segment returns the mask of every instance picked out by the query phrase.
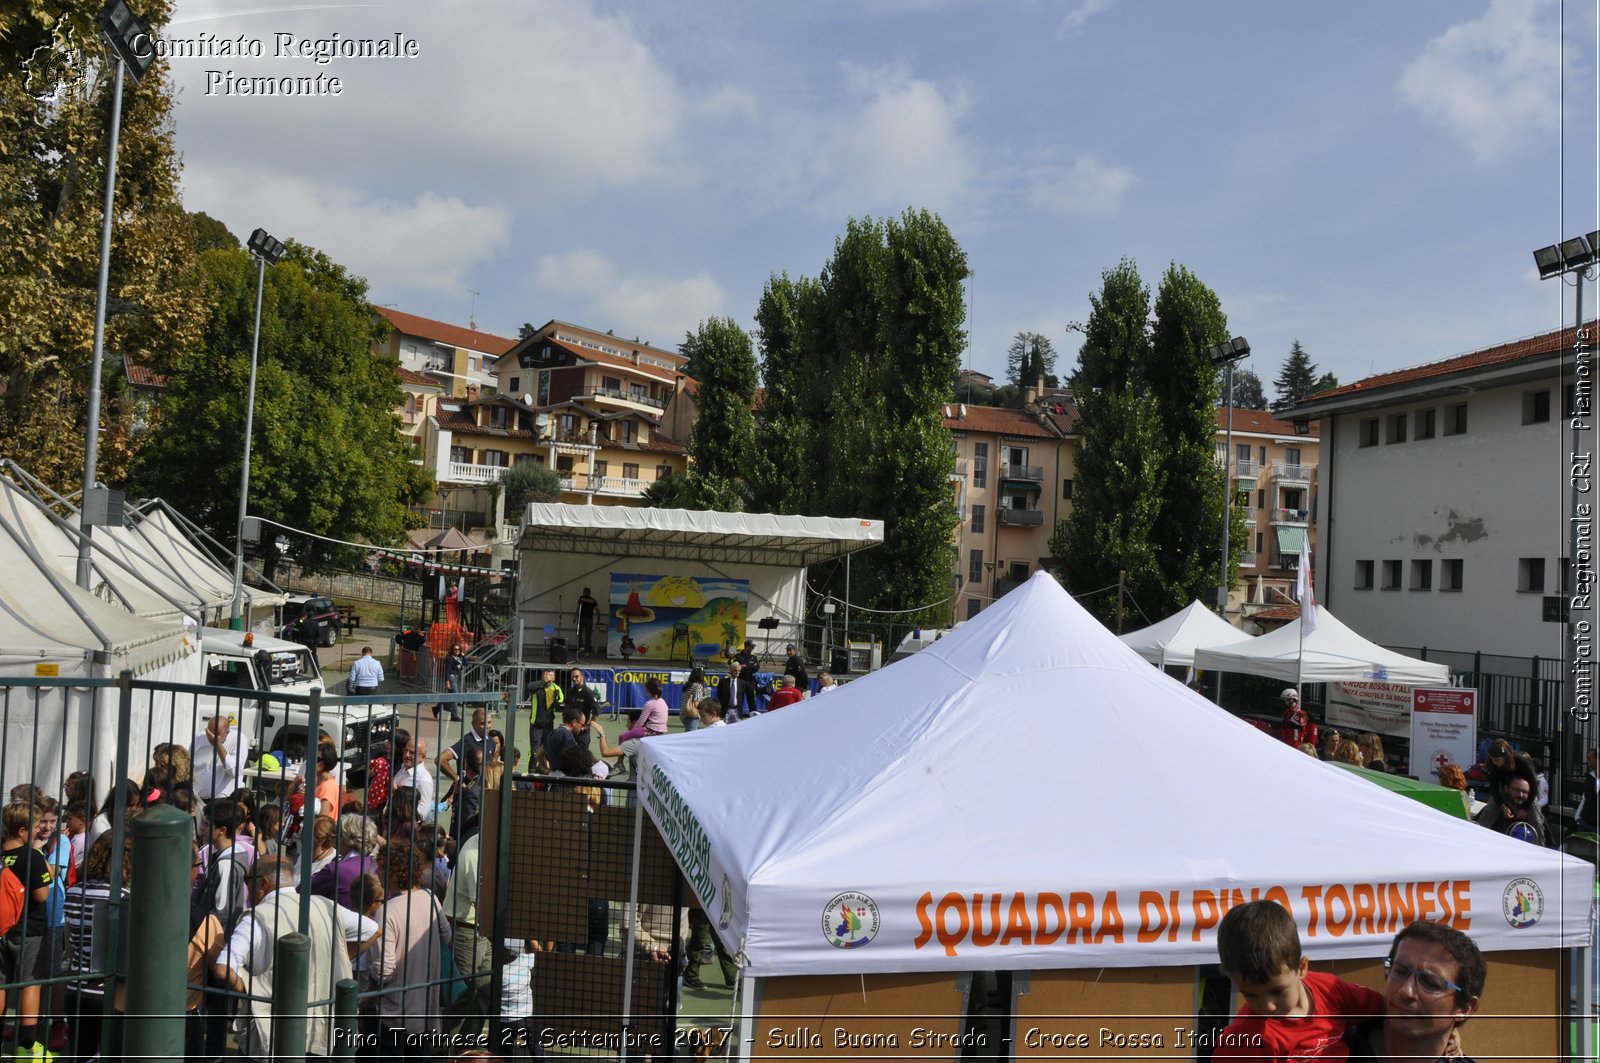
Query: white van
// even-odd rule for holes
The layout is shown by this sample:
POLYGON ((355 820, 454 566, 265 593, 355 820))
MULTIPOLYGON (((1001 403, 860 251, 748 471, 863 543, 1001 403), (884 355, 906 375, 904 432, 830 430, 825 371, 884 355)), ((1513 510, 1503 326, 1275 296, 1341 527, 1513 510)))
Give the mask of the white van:
MULTIPOLYGON (((226 629, 203 628, 201 643, 204 659, 204 684, 209 687, 300 695, 326 687, 317 663, 306 646, 273 637, 226 629)), ((242 726, 254 753, 281 750, 290 762, 301 762, 315 743, 315 735, 310 734, 308 706, 250 698, 241 693, 236 704, 220 691, 209 710, 201 709, 204 717, 214 716, 219 706, 227 706, 233 726, 242 726)), ((363 786, 368 755, 389 749, 395 722, 392 708, 382 705, 322 705, 318 728, 331 736, 345 764, 344 784, 351 787, 363 786)))

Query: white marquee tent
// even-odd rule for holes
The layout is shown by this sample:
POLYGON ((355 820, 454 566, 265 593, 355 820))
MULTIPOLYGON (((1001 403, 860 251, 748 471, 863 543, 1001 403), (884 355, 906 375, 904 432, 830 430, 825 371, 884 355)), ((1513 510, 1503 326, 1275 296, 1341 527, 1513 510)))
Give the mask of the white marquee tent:
POLYGON ((1312 958, 1379 956, 1409 913, 1462 925, 1486 949, 1543 949, 1586 943, 1593 868, 1582 861, 1502 836, 1407 800, 1274 741, 1150 667, 1041 573, 932 647, 833 692, 734 726, 649 739, 640 752, 642 801, 726 944, 744 950, 751 976, 1182 965, 1215 961, 1214 925, 1236 890, 1289 903, 1312 958), (1019 756, 996 740, 1001 731, 1040 735, 1036 749, 1019 756))
POLYGON ((1299 621, 1242 643, 1205 646, 1194 651, 1194 662, 1198 668, 1268 676, 1291 683, 1354 682, 1375 682, 1421 686, 1448 686, 1450 679, 1448 666, 1418 660, 1386 649, 1363 638, 1319 605, 1315 629, 1301 637, 1299 621))
POLYGON ((1147 661, 1160 667, 1173 666, 1193 666, 1195 649, 1202 646, 1219 646, 1247 641, 1253 637, 1229 624, 1197 600, 1182 610, 1150 626, 1118 636, 1122 641, 1147 661))

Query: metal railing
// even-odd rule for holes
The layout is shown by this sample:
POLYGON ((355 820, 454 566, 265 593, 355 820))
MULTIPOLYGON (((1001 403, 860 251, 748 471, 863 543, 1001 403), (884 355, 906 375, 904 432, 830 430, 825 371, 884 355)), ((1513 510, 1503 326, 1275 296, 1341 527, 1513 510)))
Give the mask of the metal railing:
POLYGON ((629 402, 659 410, 663 410, 667 404, 666 400, 654 398, 628 390, 595 386, 596 387, 581 388, 574 392, 574 397, 586 397, 607 398, 629 402))
POLYGON ((1269 511, 1271 522, 1277 524, 1304 525, 1309 523, 1310 511, 1306 509, 1297 509, 1278 507, 1269 511))
POLYGON ((1308 482, 1313 479, 1317 468, 1317 464, 1298 464, 1282 462, 1273 462, 1272 467, 1273 478, 1308 482))
POLYGON ((1002 507, 997 510, 999 523, 1003 525, 1014 526, 1041 526, 1043 522, 1043 512, 1039 510, 1017 509, 1002 507))
POLYGON ((1044 475, 1043 466, 1027 465, 1006 465, 1000 467, 1000 474, 1003 479, 1034 482, 1042 482, 1044 475))

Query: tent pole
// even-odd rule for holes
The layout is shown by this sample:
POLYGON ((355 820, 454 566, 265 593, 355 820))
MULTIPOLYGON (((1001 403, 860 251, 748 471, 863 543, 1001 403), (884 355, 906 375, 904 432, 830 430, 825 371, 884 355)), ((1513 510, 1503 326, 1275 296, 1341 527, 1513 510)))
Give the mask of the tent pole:
POLYGON ((848 654, 850 645, 849 634, 849 603, 851 595, 851 555, 846 553, 846 592, 844 606, 844 645, 848 654))
MULTIPOLYGON (((638 889, 640 869, 640 852, 642 841, 643 805, 644 795, 635 780, 635 815, 627 916, 628 922, 624 935, 625 946, 624 955, 625 963, 621 1017, 622 1044, 626 1046, 631 1030, 631 1013, 634 959, 638 921, 638 889)), ((674 914, 673 936, 677 933, 676 918, 674 914)), ((620 1056, 626 1057, 625 1050, 620 1056)))

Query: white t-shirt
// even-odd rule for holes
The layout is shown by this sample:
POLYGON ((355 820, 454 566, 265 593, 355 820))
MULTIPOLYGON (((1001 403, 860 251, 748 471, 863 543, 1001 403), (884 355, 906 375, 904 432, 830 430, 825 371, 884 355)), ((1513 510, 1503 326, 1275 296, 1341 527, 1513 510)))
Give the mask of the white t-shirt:
POLYGON ((417 795, 417 819, 430 822, 434 819, 436 803, 435 798, 436 789, 433 777, 425 762, 418 762, 414 768, 403 768, 394 776, 394 789, 407 786, 414 787, 417 795))

